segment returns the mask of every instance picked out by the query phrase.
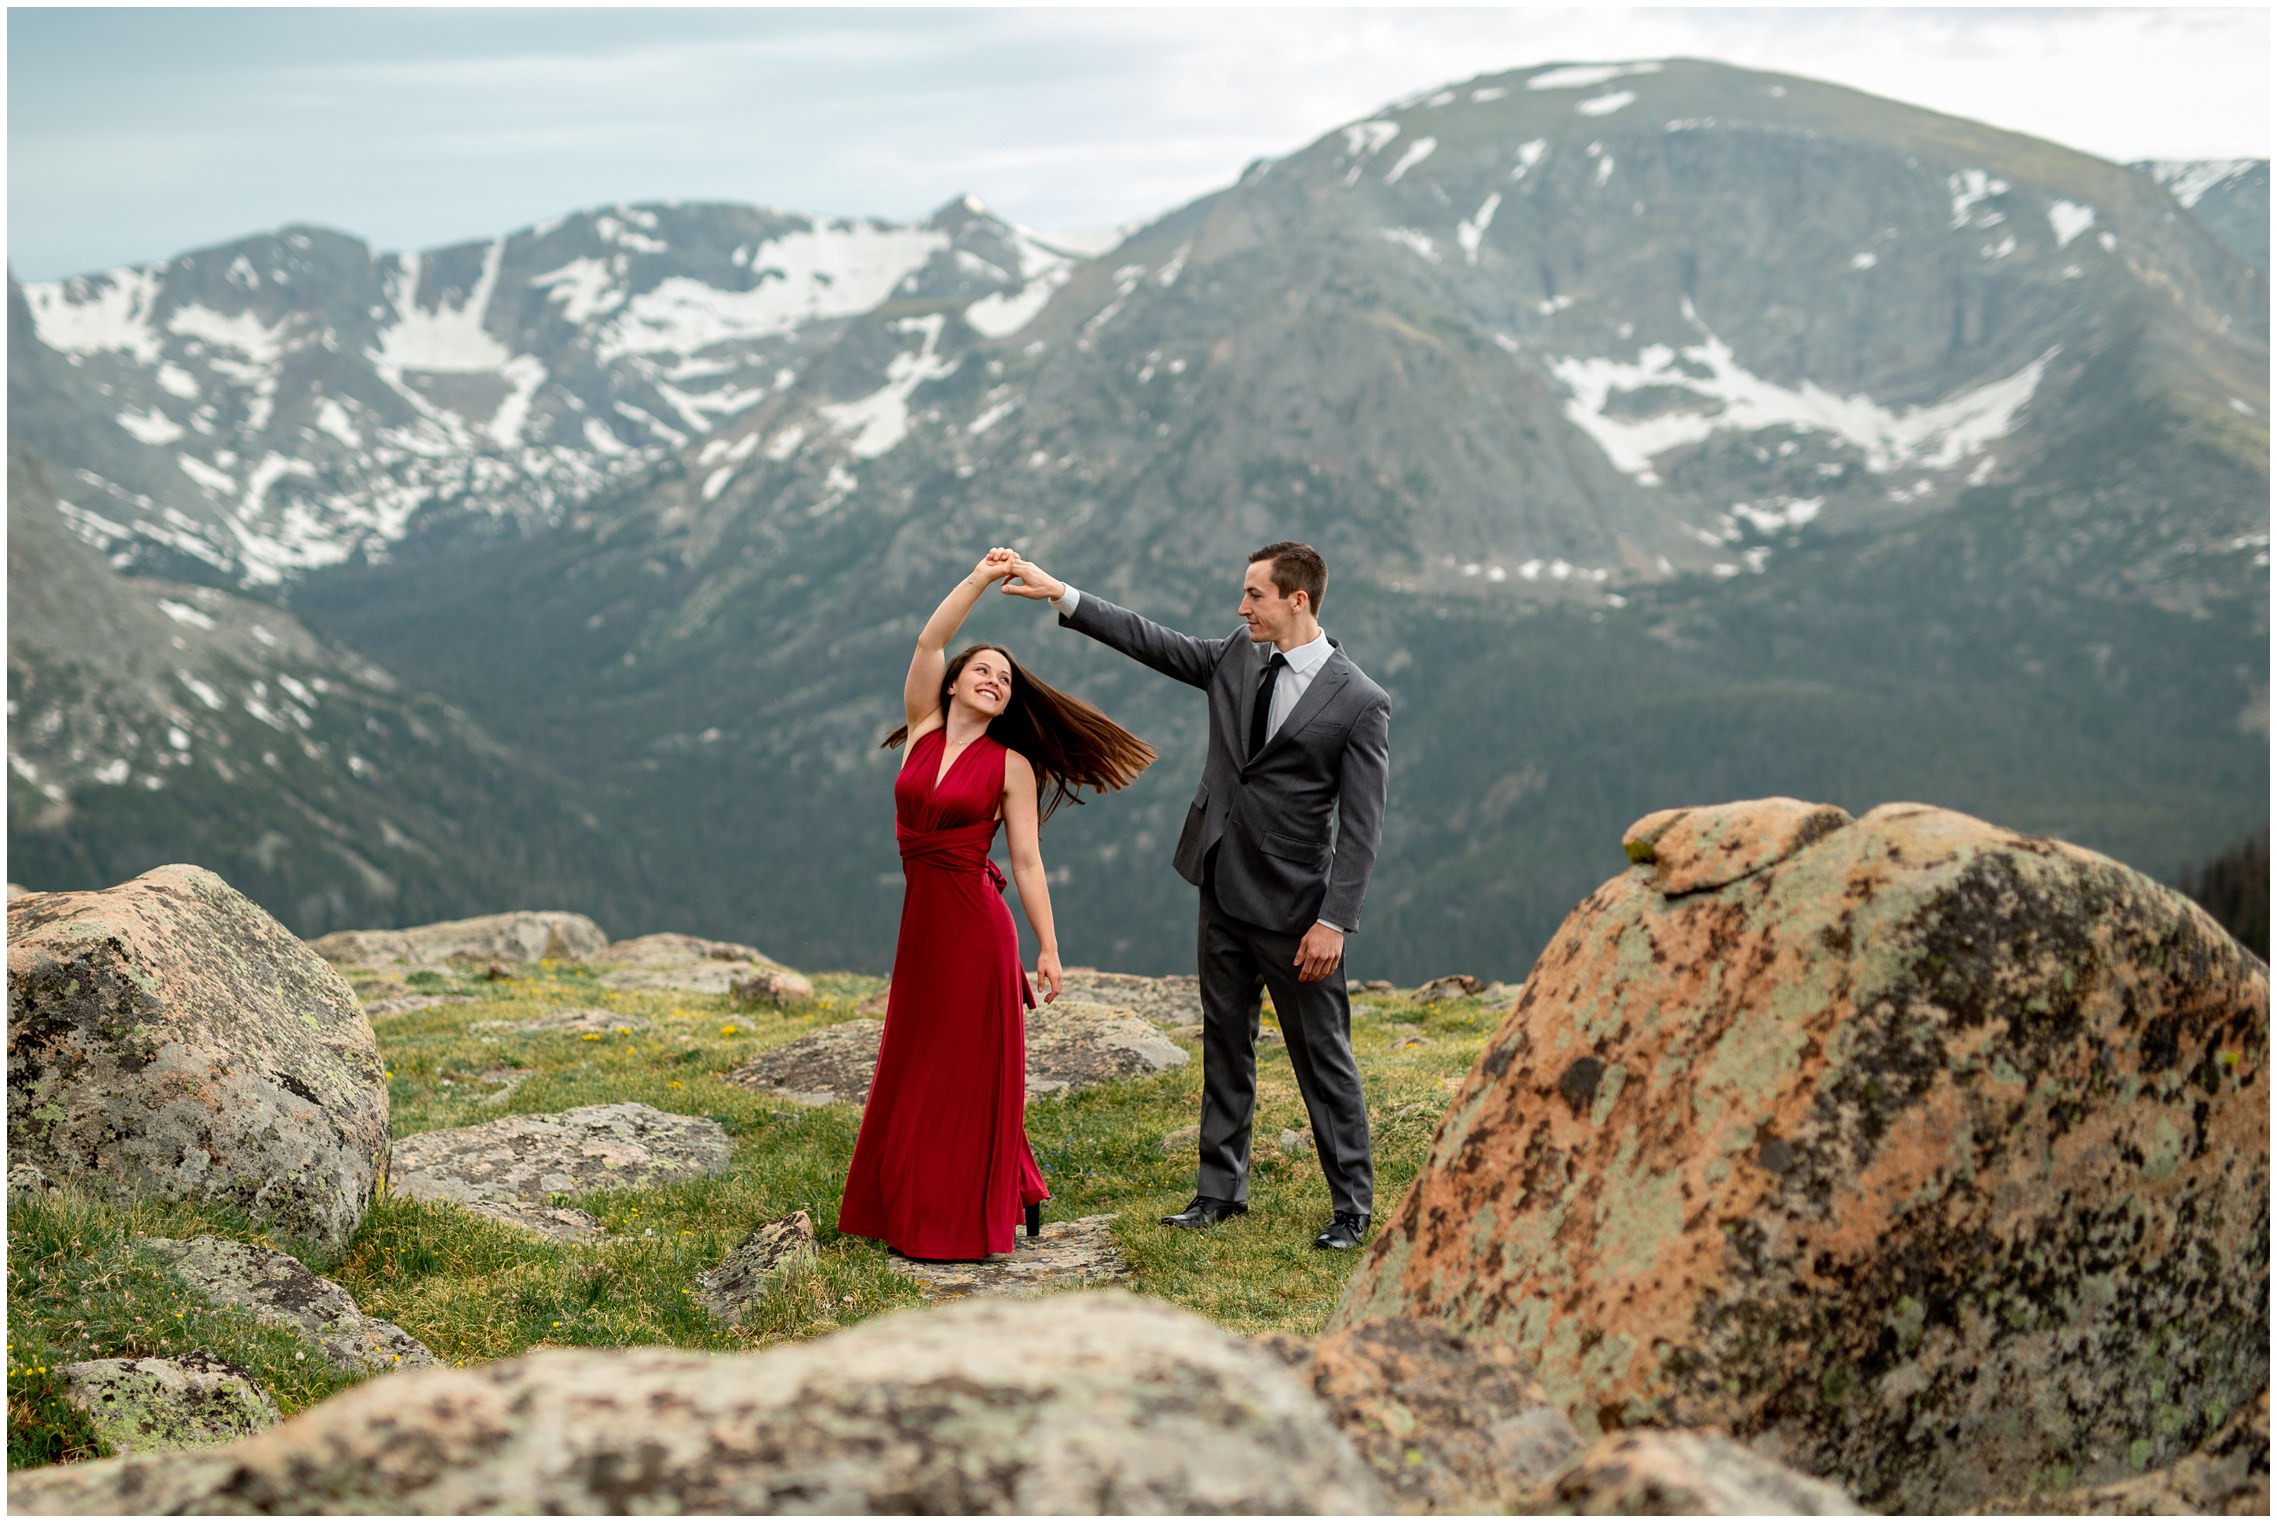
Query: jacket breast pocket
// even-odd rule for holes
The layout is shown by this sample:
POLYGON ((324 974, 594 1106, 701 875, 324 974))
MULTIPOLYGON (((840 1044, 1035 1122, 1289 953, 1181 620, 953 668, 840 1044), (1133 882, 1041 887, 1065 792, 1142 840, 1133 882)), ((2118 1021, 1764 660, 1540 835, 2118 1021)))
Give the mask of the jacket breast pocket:
POLYGON ((1268 830, 1264 832, 1259 843, 1262 850, 1267 854, 1315 868, 1326 861, 1328 848, 1326 841, 1315 841, 1291 835, 1284 832, 1268 830))

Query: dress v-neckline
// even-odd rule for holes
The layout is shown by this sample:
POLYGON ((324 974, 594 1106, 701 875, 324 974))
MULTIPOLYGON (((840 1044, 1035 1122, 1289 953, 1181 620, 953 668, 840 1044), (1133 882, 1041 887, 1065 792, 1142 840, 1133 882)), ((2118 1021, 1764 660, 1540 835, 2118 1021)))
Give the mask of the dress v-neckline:
MULTIPOLYGON (((928 797, 936 796, 949 775, 986 735, 985 730, 964 745, 954 758, 934 767, 928 797)), ((942 736, 944 754, 948 748, 947 730, 945 724, 939 732, 942 736)))

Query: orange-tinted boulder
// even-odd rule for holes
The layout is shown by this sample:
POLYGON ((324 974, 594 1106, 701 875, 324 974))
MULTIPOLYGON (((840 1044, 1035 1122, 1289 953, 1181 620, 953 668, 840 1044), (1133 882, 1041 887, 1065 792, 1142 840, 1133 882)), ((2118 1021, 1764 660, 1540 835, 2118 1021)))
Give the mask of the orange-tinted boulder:
POLYGON ((1722 1428, 1882 1509, 1946 1512, 2056 1484, 2095 1484, 2179 1459, 2268 1384, 2268 970, 2185 898, 2097 854, 1921 805, 1886 805, 1851 823, 1785 799, 1655 816, 1630 832, 1633 867, 1586 898, 1560 929, 1451 1107, 1426 1165, 1355 1273, 1331 1327, 1392 1315, 1425 1315, 1512 1343, 1585 1433, 1642 1425, 1722 1428))

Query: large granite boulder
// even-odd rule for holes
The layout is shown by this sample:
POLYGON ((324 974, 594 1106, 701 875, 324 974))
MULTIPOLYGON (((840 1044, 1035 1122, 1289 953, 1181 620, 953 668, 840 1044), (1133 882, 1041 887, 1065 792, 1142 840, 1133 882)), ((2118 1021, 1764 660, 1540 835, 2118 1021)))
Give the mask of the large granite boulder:
POLYGON ((297 1239, 337 1250, 356 1231, 387 1165, 389 1101, 375 1037, 354 993, 335 971, 264 911, 204 868, 172 864, 105 891, 27 895, 8 903, 8 1158, 119 1200, 149 1197, 222 1203, 297 1239))
POLYGON ((1376 1513, 1388 1501, 1309 1391, 1265 1353, 1191 1314, 1113 1291, 1030 1301, 979 1300, 881 1319, 814 1341, 724 1357, 666 1348, 547 1351, 481 1367, 410 1372, 351 1388, 266 1434, 217 1451, 156 1461, 125 1458, 11 1474, 10 1510, 127 1513, 199 1511, 453 1513, 1376 1513))
POLYGON ((751 946, 675 933, 657 933, 607 944, 591 960, 601 964, 618 964, 600 975, 602 985, 626 992, 677 992, 734 996, 757 1002, 787 1004, 812 996, 812 982, 751 946))
POLYGON ((1315 1341, 1278 1334, 1259 1339, 1308 1381, 1334 1420, 1405 1512, 1464 1513, 1507 1512, 1533 1495, 1584 1449, 1571 1420, 1555 1407, 1516 1351, 1498 1341, 1473 1339, 1428 1318, 1381 1318, 1315 1341))
POLYGON ((419 1133, 395 1142, 391 1189, 408 1198, 449 1203, 561 1242, 598 1237, 602 1225, 590 1214, 552 1199, 607 1189, 637 1189, 693 1175, 720 1173, 730 1163, 732 1140, 718 1121, 666 1112, 636 1101, 576 1108, 549 1115, 518 1115, 472 1126, 419 1133))
POLYGON ((1428 1161, 1351 1280, 1331 1325, 1408 1312, 1512 1342, 1585 1432, 1639 1425, 1718 1427, 1881 1508, 1963 1510, 2061 1472, 2089 1485, 2178 1459, 2268 1384, 2268 971, 2187 899, 2102 856, 1921 805, 1887 805, 1852 823, 1840 810, 1774 800, 1652 816, 1629 833, 1632 869, 1589 895, 1558 932, 1444 1118, 1428 1161))
POLYGON ((2269 1397, 2266 1392, 2231 1416, 2203 1447, 2170 1466, 2102 1485, 2045 1491, 1986 1508, 1988 1512, 2075 1515, 2271 1515, 2269 1397))
POLYGON ((594 958, 609 942, 597 924, 582 914, 559 911, 520 911, 482 916, 397 930, 355 930, 330 933, 308 944, 322 957, 337 966, 379 970, 527 964, 543 960, 580 961, 594 958))
POLYGON ((437 1364, 432 1352, 393 1323, 364 1314, 343 1286, 309 1271, 300 1261, 277 1251, 203 1234, 189 1239, 139 1238, 135 1242, 167 1263, 176 1276, 211 1304, 242 1307, 259 1322, 288 1329, 306 1339, 332 1364, 347 1372, 368 1374, 437 1364))

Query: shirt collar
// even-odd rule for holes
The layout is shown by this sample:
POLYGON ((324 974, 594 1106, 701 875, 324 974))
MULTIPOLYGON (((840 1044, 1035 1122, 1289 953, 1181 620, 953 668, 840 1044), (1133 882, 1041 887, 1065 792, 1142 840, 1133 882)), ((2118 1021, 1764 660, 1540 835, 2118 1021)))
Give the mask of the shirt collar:
POLYGON ((1282 653, 1292 671, 1309 676, 1333 654, 1334 648, 1324 631, 1311 641, 1282 653))

